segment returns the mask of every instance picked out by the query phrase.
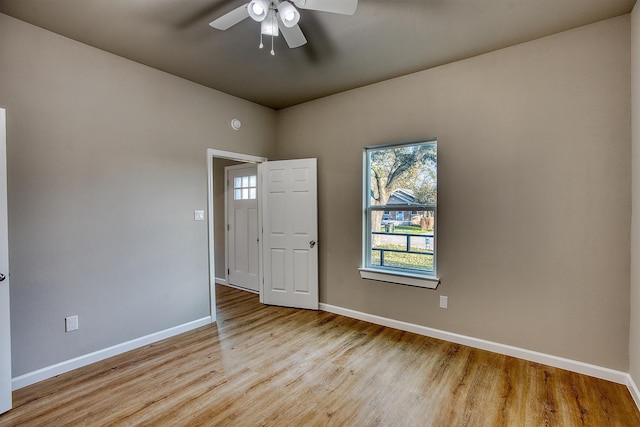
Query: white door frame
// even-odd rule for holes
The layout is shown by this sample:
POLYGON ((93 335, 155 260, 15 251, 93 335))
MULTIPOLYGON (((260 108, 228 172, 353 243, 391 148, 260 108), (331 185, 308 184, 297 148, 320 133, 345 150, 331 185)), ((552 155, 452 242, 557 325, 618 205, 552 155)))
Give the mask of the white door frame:
POLYGON ((209 263, 209 281, 210 303, 210 314, 212 323, 216 321, 215 279, 215 248, 214 233, 214 217, 213 180, 213 158, 223 158, 243 162, 259 164, 268 160, 267 158, 239 153, 213 149, 207 149, 207 164, 208 186, 208 241, 209 263))
POLYGON ((3 186, 0 190, 0 233, 5 234, 0 241, 0 271, 4 276, 0 286, 0 390, 0 414, 12 408, 12 383, 11 360, 11 341, 9 287, 8 245, 7 188, 6 149, 6 111, 0 107, 0 186, 3 186))

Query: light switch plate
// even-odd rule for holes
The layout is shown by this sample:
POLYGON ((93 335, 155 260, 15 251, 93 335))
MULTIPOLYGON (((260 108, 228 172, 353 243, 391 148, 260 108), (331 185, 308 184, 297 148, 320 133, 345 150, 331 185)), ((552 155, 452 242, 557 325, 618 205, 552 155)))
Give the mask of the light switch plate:
POLYGON ((78 317, 79 316, 75 315, 73 316, 69 316, 65 318, 65 332, 69 332, 73 331, 78 330, 78 317))
POLYGON ((197 221, 204 221, 205 219, 205 215, 204 210, 195 210, 194 213, 194 220, 197 221))

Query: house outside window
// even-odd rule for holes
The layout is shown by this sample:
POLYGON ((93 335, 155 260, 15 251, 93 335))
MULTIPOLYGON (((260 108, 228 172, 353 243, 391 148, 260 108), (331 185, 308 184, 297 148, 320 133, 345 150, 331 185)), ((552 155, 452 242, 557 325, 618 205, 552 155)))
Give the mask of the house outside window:
MULTIPOLYGON (((389 273, 396 277, 407 276, 436 280, 436 248, 437 166, 437 143, 435 139, 418 142, 366 147, 364 151, 364 180, 363 261, 361 272, 362 277, 369 278, 362 271, 371 271, 379 273, 389 273)), ((375 280, 397 281, 381 279, 376 275, 375 280)), ((413 284, 401 280, 397 283, 413 284)))

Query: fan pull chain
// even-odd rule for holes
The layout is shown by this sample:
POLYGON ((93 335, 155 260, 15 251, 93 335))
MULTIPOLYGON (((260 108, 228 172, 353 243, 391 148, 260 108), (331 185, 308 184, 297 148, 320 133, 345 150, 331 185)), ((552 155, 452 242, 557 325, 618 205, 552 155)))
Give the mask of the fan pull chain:
POLYGON ((263 37, 261 32, 260 37, 260 41, 259 48, 262 49, 264 47, 263 42, 263 37))
MULTIPOLYGON (((276 32, 272 30, 272 34, 271 35, 272 39, 271 48, 271 55, 274 56, 275 54, 274 47, 274 32, 276 32)), ((271 22, 272 29, 277 27, 274 27, 274 21, 275 15, 276 14, 272 15, 272 20, 271 18, 272 24, 271 22)))

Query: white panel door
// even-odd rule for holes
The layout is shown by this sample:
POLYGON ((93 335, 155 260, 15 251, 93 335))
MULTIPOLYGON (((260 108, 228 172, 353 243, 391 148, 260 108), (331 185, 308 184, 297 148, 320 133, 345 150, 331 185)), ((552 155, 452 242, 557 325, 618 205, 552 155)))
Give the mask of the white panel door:
POLYGON ((8 242, 6 168, 6 113, 4 109, 0 109, 0 414, 12 408, 11 381, 11 350, 10 327, 9 296, 8 242))
POLYGON ((317 187, 317 159, 299 159, 297 160, 276 161, 262 163, 259 168, 261 178, 263 243, 262 247, 263 285, 261 300, 266 304, 312 309, 318 309, 317 187))
POLYGON ((225 169, 227 176, 227 206, 228 282, 233 285, 256 291, 259 291, 259 259, 257 181, 257 166, 253 164, 227 167, 225 169))

